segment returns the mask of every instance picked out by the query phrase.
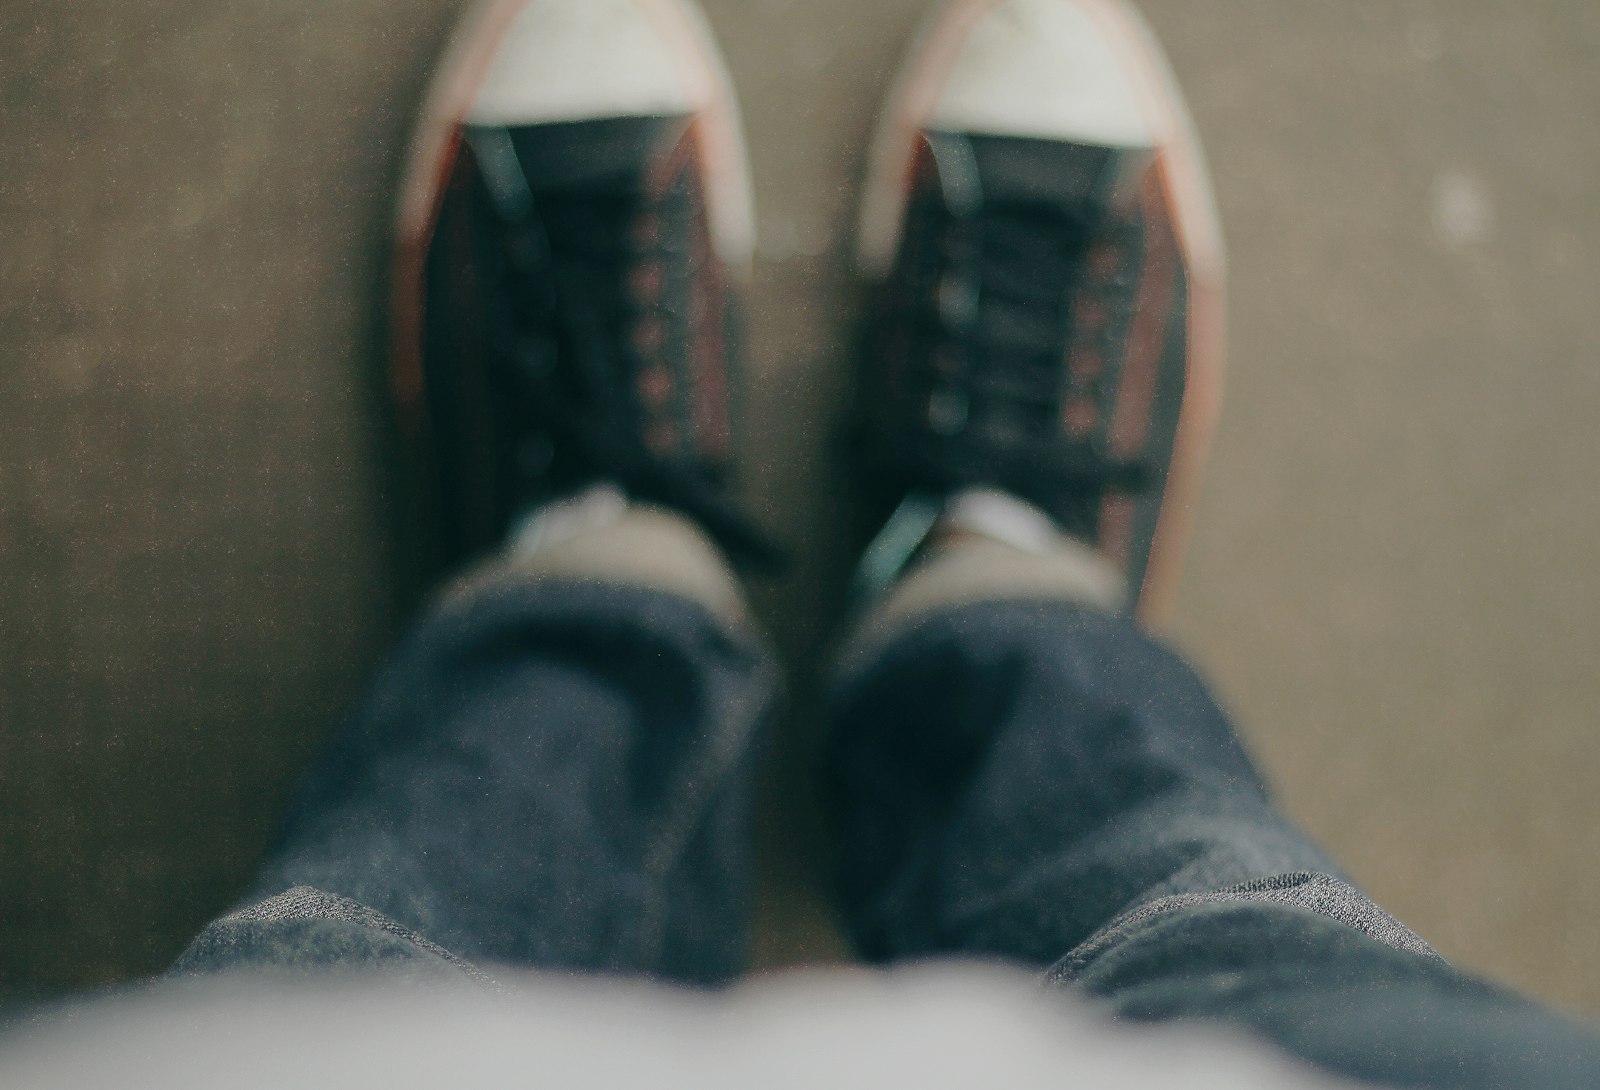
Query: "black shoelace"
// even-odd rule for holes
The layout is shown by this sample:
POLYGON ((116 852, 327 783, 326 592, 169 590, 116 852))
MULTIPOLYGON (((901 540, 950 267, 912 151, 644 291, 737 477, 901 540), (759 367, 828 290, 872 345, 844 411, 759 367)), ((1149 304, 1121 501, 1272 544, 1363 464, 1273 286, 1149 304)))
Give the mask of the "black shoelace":
MULTIPOLYGON (((736 505, 712 470, 690 458, 670 459, 646 448, 629 386, 641 363, 627 337, 639 315, 627 287, 627 272, 645 257, 660 258, 666 276, 683 280, 694 271, 668 238, 657 254, 641 255, 633 242, 633 225, 652 208, 640 178, 624 176, 534 195, 505 128, 471 127, 466 132, 500 223, 506 287, 496 358, 526 437, 516 453, 516 468, 532 491, 558 451, 564 456, 568 488, 593 480, 609 480, 621 486, 631 498, 681 511, 699 523, 730 555, 766 568, 781 563, 781 551, 736 505)), ((668 308, 687 294, 667 286, 668 308)))
POLYGON ((925 221, 911 226, 921 237, 936 240, 929 261, 938 271, 938 283, 923 291, 915 318, 927 357, 921 362, 929 391, 926 425, 912 430, 914 440, 897 457, 913 477, 940 489, 983 484, 999 486, 1039 505, 1071 532, 1089 533, 1099 501, 1110 491, 1137 492, 1150 486, 1152 476, 1144 462, 1114 458, 1100 442, 1072 438, 1061 419, 1069 382, 1065 355, 1072 336, 1069 295, 1081 277, 1093 230, 1093 212, 1041 200, 982 200, 974 167, 961 156, 961 143, 935 146, 944 196, 919 210, 925 221))

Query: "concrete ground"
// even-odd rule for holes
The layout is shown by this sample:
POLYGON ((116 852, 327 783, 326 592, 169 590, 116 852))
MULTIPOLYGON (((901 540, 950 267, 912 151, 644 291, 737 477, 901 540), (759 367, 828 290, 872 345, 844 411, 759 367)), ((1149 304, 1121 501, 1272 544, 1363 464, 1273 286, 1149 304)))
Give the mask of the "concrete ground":
MULTIPOLYGON (((1600 7, 1578 0, 1350 0, 1336 5, 1255 0, 1147 0, 1208 142, 1233 259, 1231 383, 1175 635, 1231 702, 1287 804, 1375 895, 1453 959, 1572 1009, 1600 1014, 1600 681, 1599 313, 1600 232, 1600 7)), ((10 996, 86 986, 158 970, 242 886, 295 777, 414 600, 382 397, 385 261, 399 150, 455 0, 11 2, 0 9, 0 989, 10 996)), ((754 336, 757 507, 797 545, 816 544, 832 510, 822 459, 847 366, 846 334, 858 299, 843 250, 869 119, 923 0, 713 0, 709 6, 747 105, 763 224, 754 336)), ((768 867, 760 956, 771 965, 838 955, 811 885, 815 854, 797 774, 774 772, 761 838, 768 867)), ((826 620, 812 587, 840 562, 823 553, 757 599, 803 679, 826 620)), ((792 765, 809 745, 803 695, 777 752, 792 765)))

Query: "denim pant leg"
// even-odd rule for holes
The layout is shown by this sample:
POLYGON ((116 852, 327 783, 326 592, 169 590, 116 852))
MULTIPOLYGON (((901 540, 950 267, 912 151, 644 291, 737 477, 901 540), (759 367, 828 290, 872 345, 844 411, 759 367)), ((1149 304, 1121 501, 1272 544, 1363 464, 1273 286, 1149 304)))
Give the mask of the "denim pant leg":
POLYGON ((945 607, 847 652, 836 694, 836 730, 826 766, 830 812, 839 824, 840 889, 847 925, 863 954, 879 961, 934 955, 990 956, 1031 965, 1102 1000, 1127 1018, 1203 1018, 1246 1027, 1316 1064, 1371 1081, 1399 1086, 1589 1086, 1600 1066, 1600 1048, 1592 1034, 1515 996, 1460 974, 1350 884, 1326 855, 1278 811, 1226 718, 1189 668, 1130 621, 1057 602, 1003 601, 945 607))
POLYGON ((279 844, 265 863, 244 907, 207 928, 175 967, 181 973, 235 968, 384 967, 426 978, 476 972, 474 963, 637 974, 692 983, 720 983, 741 971, 747 939, 745 818, 753 736, 773 693, 773 668, 753 637, 692 601, 662 592, 593 582, 507 580, 434 610, 383 672, 298 795, 279 844))

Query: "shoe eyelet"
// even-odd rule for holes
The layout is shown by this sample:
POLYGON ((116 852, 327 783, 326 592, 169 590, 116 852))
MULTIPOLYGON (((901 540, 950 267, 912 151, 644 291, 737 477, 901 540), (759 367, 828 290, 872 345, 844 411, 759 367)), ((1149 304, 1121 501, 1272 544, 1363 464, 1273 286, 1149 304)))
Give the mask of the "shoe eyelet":
POLYGON ((941 323, 949 330, 959 332, 969 329, 976 318, 979 303, 977 284, 971 278, 957 275, 947 275, 940 280, 937 290, 936 304, 941 323))
POLYGON ((1068 400, 1063 409, 1063 423, 1069 434, 1076 439, 1085 439, 1093 433, 1098 417, 1098 407, 1093 399, 1085 396, 1077 396, 1068 400))
MULTIPOLYGON (((1075 352, 1071 357, 1069 363, 1069 372, 1072 382, 1076 384, 1092 382, 1099 377, 1103 370, 1104 365, 1102 353, 1091 349, 1075 352)), ((1099 338, 1101 348, 1108 347, 1110 338, 1099 338)))

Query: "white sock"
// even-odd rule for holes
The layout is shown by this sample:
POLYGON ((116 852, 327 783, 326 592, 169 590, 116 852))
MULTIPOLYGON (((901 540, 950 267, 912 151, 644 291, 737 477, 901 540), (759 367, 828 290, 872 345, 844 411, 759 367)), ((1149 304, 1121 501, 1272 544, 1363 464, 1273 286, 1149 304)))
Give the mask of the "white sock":
POLYGON ((964 532, 989 538, 1031 553, 1048 553, 1059 549, 1067 536, 1043 510, 1009 492, 987 487, 972 487, 953 493, 947 499, 937 525, 938 530, 964 532))
POLYGON ((537 507, 523 516, 509 534, 505 553, 513 560, 526 558, 541 550, 558 545, 582 534, 618 523, 630 508, 630 502, 625 492, 613 482, 600 482, 567 498, 537 507))

